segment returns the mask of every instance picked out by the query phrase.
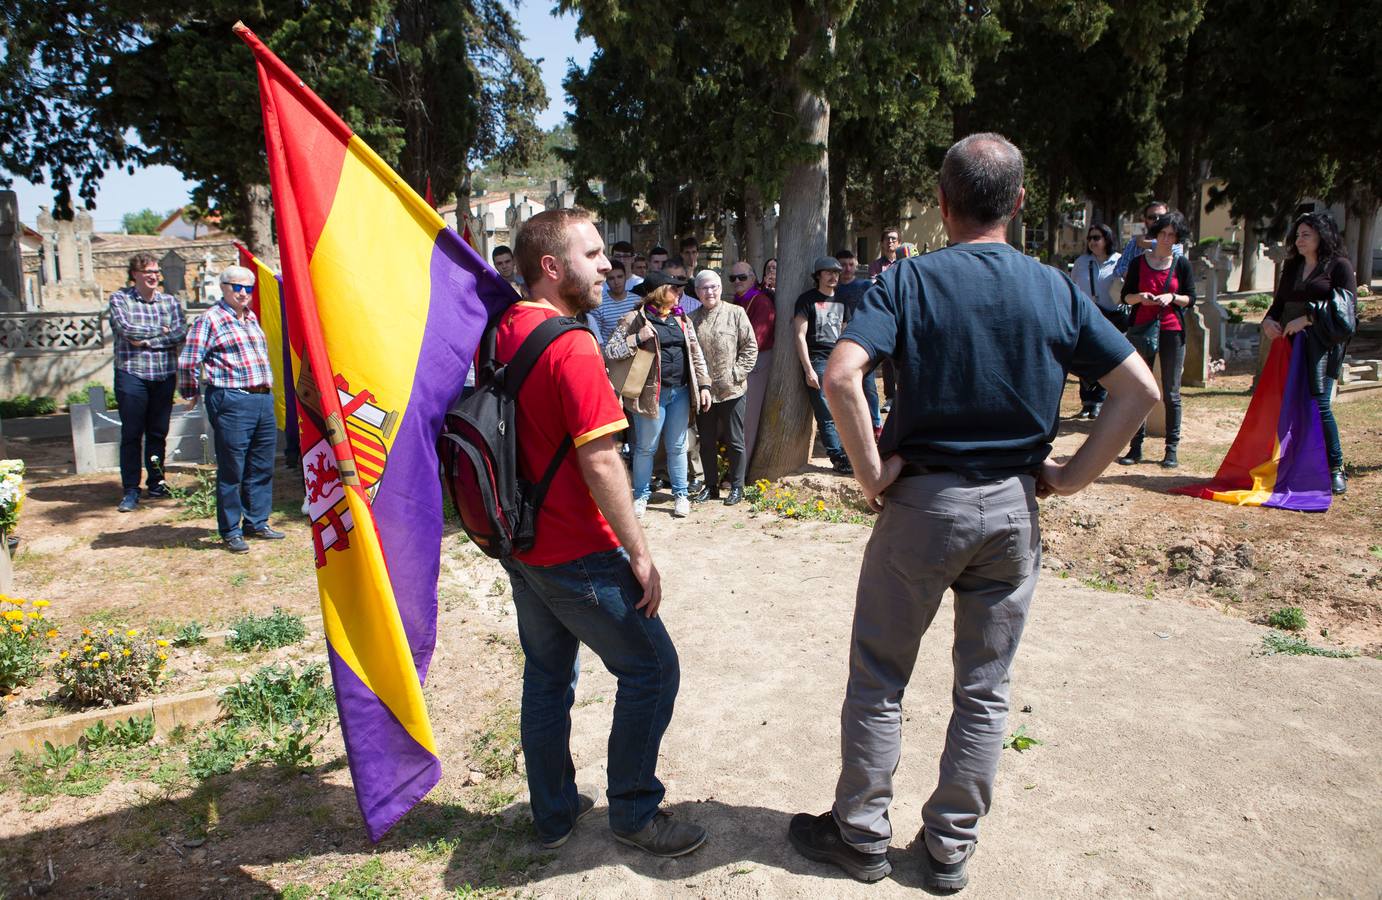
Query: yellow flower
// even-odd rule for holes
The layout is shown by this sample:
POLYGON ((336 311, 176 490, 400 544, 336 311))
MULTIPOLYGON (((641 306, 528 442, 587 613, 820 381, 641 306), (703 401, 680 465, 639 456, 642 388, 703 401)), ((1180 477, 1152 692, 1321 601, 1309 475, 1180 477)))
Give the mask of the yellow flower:
POLYGON ((132 651, 127 648, 122 651, 122 655, 126 657, 130 656, 132 651))
POLYGON ((50 639, 57 637, 59 632, 55 629, 51 629, 46 632, 46 637, 50 639))
POLYGON ((68 651, 62 651, 59 655, 59 659, 68 659, 69 655, 68 651))
POLYGON ((116 634, 115 633, 114 629, 108 629, 106 633, 108 637, 109 636, 113 636, 116 634))
POLYGON ((5 619, 9 621, 21 620, 25 617, 23 613, 15 610, 5 611, 3 615, 5 619))
POLYGON ((16 598, 10 598, 6 597, 6 602, 16 606, 23 606, 26 601, 22 599, 16 598))
POLYGON ((816 512, 823 512, 826 507, 822 500, 818 500, 815 505, 816 512))
POLYGON ((16 633, 24 633, 25 629, 23 625, 16 623, 11 623, 11 630, 16 633))
POLYGON ((136 637, 139 633, 139 629, 131 629, 126 632, 126 637, 136 637))
POLYGON ((91 644, 86 644, 82 646, 83 652, 89 652, 93 649, 91 644))
POLYGON ((30 619, 40 619, 43 617, 41 612, 32 612, 28 614, 30 619))
POLYGON ((109 652, 103 651, 97 655, 97 659, 102 660, 109 660, 110 656, 109 652))
POLYGON ((45 608, 51 605, 50 601, 42 600, 36 600, 33 605, 38 608, 45 608))
POLYGON ((156 641, 157 646, 161 647, 165 647, 169 646, 169 642, 164 639, 160 639, 156 641))
POLYGON ((84 669, 88 668, 90 664, 84 661, 80 663, 80 668, 84 669))
POLYGON ((91 664, 91 668, 95 669, 99 669, 100 667, 100 663, 98 662, 92 662, 91 664))
POLYGON ((82 635, 87 637, 91 636, 92 632, 89 628, 83 628, 82 635))
POLYGON ((156 657, 160 660, 167 660, 167 654, 160 651, 156 657))

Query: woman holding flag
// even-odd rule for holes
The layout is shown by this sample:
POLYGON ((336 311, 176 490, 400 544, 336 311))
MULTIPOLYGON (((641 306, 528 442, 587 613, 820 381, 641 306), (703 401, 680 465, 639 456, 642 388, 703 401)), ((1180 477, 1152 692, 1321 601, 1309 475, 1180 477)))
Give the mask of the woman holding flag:
POLYGON ((1346 345, 1331 343, 1315 325, 1313 309, 1329 302, 1335 290, 1353 291, 1357 288, 1354 269, 1342 250, 1342 243, 1336 224, 1328 214, 1313 212, 1300 215, 1293 224, 1287 239, 1287 254, 1274 300, 1262 323, 1263 336, 1270 341, 1304 332, 1306 336, 1303 344, 1310 393, 1318 407, 1330 472, 1332 494, 1344 494, 1347 488, 1339 431, 1332 409, 1332 394, 1339 375, 1346 345))

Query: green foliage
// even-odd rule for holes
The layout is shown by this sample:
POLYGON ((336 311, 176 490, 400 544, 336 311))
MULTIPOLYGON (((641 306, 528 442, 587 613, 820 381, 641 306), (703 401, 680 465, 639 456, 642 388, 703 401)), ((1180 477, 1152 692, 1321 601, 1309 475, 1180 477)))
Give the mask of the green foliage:
POLYGON ((207 640, 203 633, 203 625, 194 621, 181 626, 175 631, 171 640, 172 645, 176 647, 187 647, 205 644, 207 640))
POLYGON ((213 470, 198 468, 194 473, 195 485, 188 488, 167 481, 169 491, 182 511, 178 518, 189 519, 210 518, 216 515, 216 477, 213 470))
POLYGON ((1272 631, 1263 636, 1262 643, 1264 651, 1267 655, 1283 654, 1288 655, 1306 655, 1331 658, 1351 658, 1358 655, 1356 651, 1318 647, 1310 644, 1302 638, 1277 631, 1272 631))
POLYGON ((0 599, 0 649, 0 694, 7 694, 30 682, 41 673, 44 658, 47 654, 49 644, 58 633, 46 616, 46 601, 37 601, 29 613, 24 611, 25 600, 7 597, 0 599))
POLYGON ((88 750, 94 750, 110 747, 134 747, 149 743, 154 737, 154 718, 151 714, 146 716, 136 716, 116 723, 113 727, 109 727, 103 722, 99 722, 85 730, 79 739, 80 746, 88 750))
POLYGON ((20 394, 12 398, 6 399, 0 399, 0 419, 9 419, 38 416, 51 414, 57 412, 57 405, 53 398, 45 396, 32 396, 25 394, 20 394))
POLYGON ((122 218, 122 228, 126 233, 134 235, 152 235, 157 234, 157 228, 166 219, 166 214, 160 214, 148 208, 139 211, 125 213, 122 218))
POLYGON ((314 724, 324 721, 334 713, 334 695, 330 686, 325 683, 325 665, 316 662, 297 674, 287 665, 262 667, 247 680, 242 680, 224 690, 221 700, 223 712, 235 727, 248 729, 286 725, 299 720, 314 724))
POLYGON ((155 689, 164 675, 167 657, 165 640, 145 638, 135 628, 122 632, 109 628, 103 633, 84 628, 82 635, 61 652, 53 671, 63 694, 73 702, 83 706, 117 706, 133 702, 142 695, 155 689))
POLYGON ((226 642, 232 649, 243 652, 257 649, 270 650, 298 642, 306 636, 306 629, 301 617, 275 606, 271 613, 264 616, 248 615, 232 623, 226 642))
POLYGON ((1258 311, 1265 311, 1271 306, 1272 300, 1271 295, 1259 293, 1245 298, 1244 302, 1247 308, 1258 311))
POLYGON ((787 519, 823 521, 873 526, 874 516, 828 505, 820 498, 813 499, 800 497, 792 488, 761 479, 745 487, 745 498, 754 512, 767 512, 787 519))
POLYGON ((196 779, 203 780, 230 772, 249 750, 235 725, 228 723, 206 733, 189 752, 188 771, 196 779))
POLYGON ((487 777, 497 779, 517 773, 517 761, 521 746, 518 715, 516 709, 504 708, 489 716, 482 731, 474 740, 471 747, 472 767, 484 773, 487 777))
POLYGON ((1015 732, 1005 739, 1003 745, 1003 749, 1013 749, 1020 753, 1024 752, 1034 746, 1043 745, 1042 741, 1026 734, 1026 725, 1018 727, 1015 732))
POLYGON ((1301 631, 1305 629, 1307 624, 1303 609, 1299 607, 1290 606, 1277 609, 1271 612, 1267 618, 1267 624, 1271 627, 1287 631, 1301 631))
POLYGON ((114 392, 97 381, 89 381, 81 390, 68 393, 63 404, 69 408, 75 405, 86 404, 89 399, 88 389, 93 388, 105 388, 105 403, 108 410, 116 409, 118 405, 114 392))

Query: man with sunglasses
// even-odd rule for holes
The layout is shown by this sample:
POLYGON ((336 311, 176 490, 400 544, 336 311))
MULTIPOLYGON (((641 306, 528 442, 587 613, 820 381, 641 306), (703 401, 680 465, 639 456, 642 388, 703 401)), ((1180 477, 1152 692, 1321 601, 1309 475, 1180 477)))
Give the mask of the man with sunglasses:
POLYGON ((128 272, 132 284, 112 294, 109 304, 110 323, 115 337, 114 389, 121 420, 120 465, 123 496, 117 507, 120 512, 132 512, 139 502, 141 465, 146 469, 148 497, 161 499, 170 495, 164 480, 163 464, 176 384, 178 348, 187 335, 184 311, 176 298, 159 290, 162 275, 157 257, 143 252, 130 258, 128 272))
POLYGON ((208 416, 214 432, 217 463, 217 516, 219 533, 230 553, 248 553, 245 536, 274 540, 282 539, 285 534, 268 526, 272 502, 273 462, 277 435, 272 393, 273 377, 269 361, 266 338, 251 307, 255 277, 248 268, 230 265, 220 275, 222 298, 192 325, 178 362, 179 392, 195 406, 203 371, 208 416))

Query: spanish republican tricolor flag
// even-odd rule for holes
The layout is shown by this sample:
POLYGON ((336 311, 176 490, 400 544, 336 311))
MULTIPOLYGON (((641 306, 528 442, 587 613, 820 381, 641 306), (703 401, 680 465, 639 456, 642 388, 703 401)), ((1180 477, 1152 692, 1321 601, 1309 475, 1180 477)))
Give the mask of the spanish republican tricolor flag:
POLYGON ((438 782, 441 767, 421 688, 435 643, 442 500, 435 444, 447 408, 459 392, 488 318, 518 299, 510 287, 246 27, 234 29, 255 54, 293 354, 302 362, 297 387, 304 471, 328 650, 342 730, 357 797, 371 839, 377 840, 438 782))
POLYGON ((1301 511, 1320 512, 1328 510, 1332 499, 1330 477, 1318 405, 1310 394, 1304 347, 1305 334, 1298 334, 1293 338, 1275 340, 1241 427, 1214 479, 1208 483, 1174 488, 1170 492, 1239 505, 1272 507, 1301 511))
POLYGON ((271 369, 274 378, 273 391, 276 426, 287 435, 289 448, 297 444, 297 412, 293 386, 300 368, 299 361, 293 357, 286 329, 286 306, 281 279, 271 268, 260 260, 245 246, 237 242, 236 246, 241 265, 253 271, 256 277, 251 306, 265 334, 271 369))

